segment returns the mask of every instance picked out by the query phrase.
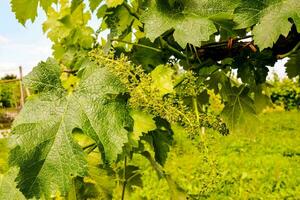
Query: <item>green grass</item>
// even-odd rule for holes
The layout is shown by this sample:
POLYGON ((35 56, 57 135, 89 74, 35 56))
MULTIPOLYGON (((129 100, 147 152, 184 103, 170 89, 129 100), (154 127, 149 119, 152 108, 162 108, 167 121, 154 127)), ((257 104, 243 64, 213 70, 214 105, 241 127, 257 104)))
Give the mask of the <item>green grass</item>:
POLYGON ((8 164, 7 162, 8 158, 8 154, 7 139, 0 139, 0 174, 1 174, 5 173, 8 169, 8 164))
MULTIPOLYGON (((208 133, 205 139, 206 149, 200 143, 201 138, 197 138, 198 141, 189 141, 179 134, 176 137, 176 142, 170 153, 165 167, 167 172, 175 179, 179 186, 186 191, 194 199, 300 199, 300 112, 275 112, 260 115, 261 123, 252 133, 248 130, 251 134, 237 133, 226 136, 221 136, 215 133, 208 133)), ((145 168, 144 185, 144 189, 138 189, 134 195, 134 199, 138 199, 142 197, 145 199, 164 199, 168 194, 168 188, 163 180, 159 180, 155 177, 155 173, 150 168, 145 168)))
POLYGON ((225 182, 222 183, 223 190, 218 190, 218 193, 222 195, 235 198, 248 199, 300 199, 300 112, 280 112, 278 113, 268 113, 261 116, 262 124, 255 133, 246 135, 241 133, 230 135, 224 138, 218 138, 217 143, 209 147, 215 153, 224 177, 225 182), (227 179, 230 184, 226 184, 227 179))

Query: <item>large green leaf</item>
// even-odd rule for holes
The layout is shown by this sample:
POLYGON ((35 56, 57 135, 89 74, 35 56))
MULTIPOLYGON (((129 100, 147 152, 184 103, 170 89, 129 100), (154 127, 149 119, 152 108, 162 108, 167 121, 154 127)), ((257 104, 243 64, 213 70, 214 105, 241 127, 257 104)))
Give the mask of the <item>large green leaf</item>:
POLYGON ((44 10, 46 10, 50 7, 52 3, 56 3, 58 1, 56 0, 11 0, 11 7, 13 12, 14 12, 17 19, 21 24, 25 25, 26 21, 29 20, 34 21, 37 15, 38 4, 40 4, 44 10))
POLYGON ((221 1, 213 0, 206 0, 200 1, 196 0, 184 1, 180 1, 181 3, 179 7, 173 7, 164 1, 156 1, 152 0, 151 5, 147 11, 142 15, 142 20, 145 24, 145 28, 146 36, 153 40, 158 37, 165 32, 171 29, 175 29, 174 36, 175 40, 183 47, 188 43, 196 45, 200 45, 202 41, 207 41, 213 33, 218 32, 214 24, 214 17, 218 17, 218 20, 222 19, 226 20, 230 20, 237 1, 233 1, 225 0, 221 1))
POLYGON ((235 11, 235 19, 238 23, 237 28, 244 28, 249 27, 256 24, 253 30, 254 38, 255 43, 262 49, 273 46, 273 45, 278 39, 280 35, 287 36, 292 26, 288 19, 291 17, 298 28, 300 27, 300 17, 299 13, 300 7, 300 1, 296 0, 259 0, 251 1, 243 0, 240 5, 235 11))
POLYGON ((234 14, 234 21, 238 23, 236 27, 235 28, 239 29, 251 27, 252 26, 259 22, 259 21, 263 14, 263 10, 267 8, 268 7, 268 3, 270 3, 273 1, 259 0, 254 0, 250 1, 246 0, 241 0, 241 1, 237 8, 235 9, 234 14))
POLYGON ((25 25, 26 21, 29 19, 33 22, 35 19, 37 15, 37 12, 38 0, 12 0, 11 3, 12 10, 15 14, 17 19, 21 24, 25 25))
POLYGON ((110 162, 116 159, 118 154, 122 152, 122 147, 128 140, 126 127, 131 126, 131 121, 124 100, 117 95, 126 91, 122 84, 104 67, 98 67, 92 64, 86 69, 78 86, 73 93, 68 94, 61 85, 59 78, 60 67, 54 60, 50 59, 46 63, 42 63, 37 67, 26 77, 25 81, 29 87, 39 93, 29 98, 20 114, 15 121, 13 125, 14 140, 15 146, 11 152, 10 161, 12 165, 16 165, 20 167, 20 172, 18 178, 18 185, 23 193, 28 197, 39 197, 43 193, 47 198, 59 191, 61 195, 66 195, 70 187, 72 178, 76 176, 84 176, 87 171, 85 156, 81 148, 73 139, 72 130, 75 128, 79 128, 99 145, 103 151, 104 159, 110 162))
POLYGON ((15 179, 17 175, 18 171, 16 168, 12 168, 5 174, 0 174, 0 199, 3 200, 25 200, 25 198, 23 195, 16 187, 15 179))

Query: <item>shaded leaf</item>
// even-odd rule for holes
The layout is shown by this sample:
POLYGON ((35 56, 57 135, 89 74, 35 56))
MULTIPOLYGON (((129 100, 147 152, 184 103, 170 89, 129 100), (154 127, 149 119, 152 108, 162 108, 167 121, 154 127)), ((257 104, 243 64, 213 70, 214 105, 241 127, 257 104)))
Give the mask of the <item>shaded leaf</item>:
POLYGON ((286 64, 285 63, 286 69, 286 71, 289 78, 293 78, 299 75, 300 75, 300 50, 299 50, 288 57, 290 57, 290 58, 286 64))
MULTIPOLYGON (((142 47, 134 46, 131 52, 131 60, 135 63, 142 66, 147 69, 152 69, 161 64, 162 64, 166 63, 169 57, 169 56, 162 52, 155 51, 151 49, 142 47)), ((151 47, 158 48, 147 38, 143 38, 139 40, 139 44, 145 45, 151 47)))
POLYGON ((263 10, 267 8, 269 6, 268 3, 272 1, 258 0, 254 0, 250 1, 246 0, 241 0, 241 1, 236 9, 235 8, 234 15, 234 20, 238 25, 234 28, 239 29, 241 29, 250 27, 258 23, 263 14, 263 10))
POLYGON ((152 147, 155 154, 155 159, 160 165, 164 165, 166 161, 168 152, 170 151, 170 146, 172 145, 173 137, 173 132, 170 127, 169 123, 164 120, 157 118, 156 119, 156 124, 158 128, 154 131, 152 131, 146 135, 144 135, 142 139, 148 142, 151 146, 152 147))
POLYGON ((232 87, 230 93, 228 93, 228 98, 224 108, 221 114, 222 116, 225 120, 228 126, 231 130, 236 130, 245 126, 249 127, 258 121, 258 119, 256 115, 256 111, 253 100, 248 96, 248 92, 249 90, 243 85, 239 87, 232 87))
MULTIPOLYGON (((139 167, 132 165, 127 165, 125 171, 125 178, 127 182, 127 188, 128 186, 130 190, 132 186, 134 186, 143 187, 142 176, 142 174, 138 171, 140 171, 139 167)), ((124 169, 123 169, 119 171, 119 176, 122 177, 123 177, 124 171, 124 169)))

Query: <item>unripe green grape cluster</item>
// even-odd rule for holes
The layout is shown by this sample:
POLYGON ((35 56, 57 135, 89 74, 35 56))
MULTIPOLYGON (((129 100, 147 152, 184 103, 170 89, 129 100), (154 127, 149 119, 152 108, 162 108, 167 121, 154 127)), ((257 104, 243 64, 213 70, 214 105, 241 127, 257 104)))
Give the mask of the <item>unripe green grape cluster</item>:
POLYGON ((216 130, 225 135, 228 134, 228 129, 221 119, 215 116, 200 112, 197 117, 193 107, 185 103, 185 98, 195 97, 201 93, 205 89, 204 85, 200 83, 196 76, 194 76, 192 72, 185 72, 181 74, 177 71, 175 75, 184 77, 177 85, 173 93, 166 94, 162 96, 158 88, 153 87, 153 81, 150 74, 145 73, 142 67, 133 65, 124 55, 117 59, 114 59, 112 54, 105 55, 101 49, 95 49, 89 53, 92 60, 101 66, 105 66, 121 80, 123 84, 127 87, 130 97, 128 101, 130 108, 139 110, 167 120, 171 124, 178 124, 185 128, 186 132, 192 137, 201 133, 201 127, 207 127, 216 130))

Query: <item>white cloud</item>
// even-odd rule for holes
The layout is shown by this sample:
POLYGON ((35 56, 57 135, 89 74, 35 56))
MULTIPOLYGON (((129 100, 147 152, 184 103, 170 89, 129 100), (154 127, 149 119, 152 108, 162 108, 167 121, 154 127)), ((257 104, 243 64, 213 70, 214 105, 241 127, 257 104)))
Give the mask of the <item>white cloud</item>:
POLYGON ((18 74, 18 67, 21 66, 23 67, 24 75, 28 74, 34 66, 36 66, 40 61, 45 60, 52 54, 50 41, 41 40, 34 43, 17 43, 11 40, 4 44, 0 45, 0 77, 6 74, 18 74))
POLYGON ((4 36, 0 35, 0 44, 5 44, 9 43, 9 39, 4 36))

